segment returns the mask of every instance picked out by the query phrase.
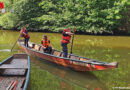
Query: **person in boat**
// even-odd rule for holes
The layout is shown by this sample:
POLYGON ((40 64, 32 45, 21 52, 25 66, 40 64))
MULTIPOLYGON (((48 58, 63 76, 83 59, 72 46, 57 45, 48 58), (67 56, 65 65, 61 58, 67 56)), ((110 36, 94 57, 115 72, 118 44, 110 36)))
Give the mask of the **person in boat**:
POLYGON ((52 50, 52 47, 50 43, 50 40, 47 39, 49 38, 45 35, 43 35, 43 40, 41 42, 43 49, 44 52, 47 53, 51 54, 52 50))
POLYGON ((25 28, 21 28, 20 33, 21 37, 24 37, 24 44, 27 48, 28 46, 28 42, 30 38, 30 36, 27 29, 26 30, 26 26, 25 28))
POLYGON ((68 50, 67 45, 68 44, 70 43, 71 35, 73 35, 73 32, 72 34, 70 29, 64 29, 62 33, 62 39, 61 44, 63 52, 63 57, 67 58, 68 54, 68 50))

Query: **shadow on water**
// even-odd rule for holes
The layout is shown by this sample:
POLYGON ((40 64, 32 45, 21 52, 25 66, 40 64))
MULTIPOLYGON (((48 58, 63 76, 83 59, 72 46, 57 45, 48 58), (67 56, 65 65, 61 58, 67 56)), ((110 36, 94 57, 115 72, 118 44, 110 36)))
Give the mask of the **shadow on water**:
POLYGON ((31 57, 31 62, 37 66, 38 66, 42 69, 49 72, 54 75, 66 82, 69 83, 80 86, 81 87, 86 89, 90 89, 91 90, 91 89, 96 90, 107 90, 106 86, 91 72, 78 72, 73 70, 69 68, 66 68, 51 62, 44 60, 42 60, 38 58, 31 57))

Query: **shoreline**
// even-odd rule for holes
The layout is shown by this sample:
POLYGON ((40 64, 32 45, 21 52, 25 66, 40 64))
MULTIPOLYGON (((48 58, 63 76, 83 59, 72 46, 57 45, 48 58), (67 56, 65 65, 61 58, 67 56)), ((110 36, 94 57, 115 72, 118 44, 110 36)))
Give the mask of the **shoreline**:
MULTIPOLYGON (((130 33, 123 32, 113 33, 105 32, 101 33, 97 32, 99 33, 89 32, 75 32, 75 34, 80 35, 88 35, 101 36, 130 36, 130 33)), ((34 32, 47 33, 62 33, 62 31, 56 32, 54 32, 46 30, 30 31, 29 29, 29 32, 34 32)), ((6 31, 21 31, 17 29, 16 30, 8 29, 7 29, 0 29, 1 32, 1 30, 6 31)))

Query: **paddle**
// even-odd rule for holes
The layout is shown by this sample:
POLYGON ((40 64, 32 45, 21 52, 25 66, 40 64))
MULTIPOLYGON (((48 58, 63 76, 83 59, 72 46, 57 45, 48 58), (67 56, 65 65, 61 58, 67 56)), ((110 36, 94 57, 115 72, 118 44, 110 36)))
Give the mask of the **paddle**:
POLYGON ((70 53, 72 54, 73 43, 74 39, 75 29, 75 25, 74 28, 72 39, 71 48, 71 52, 70 53))
MULTIPOLYGON (((19 39, 20 39, 21 35, 21 33, 18 38, 11 49, 11 53, 16 44, 19 39)), ((26 29, 27 25, 27 23, 25 27, 26 29)))
POLYGON ((19 40, 21 36, 18 37, 18 38, 11 49, 11 53, 16 44, 18 40, 19 40))

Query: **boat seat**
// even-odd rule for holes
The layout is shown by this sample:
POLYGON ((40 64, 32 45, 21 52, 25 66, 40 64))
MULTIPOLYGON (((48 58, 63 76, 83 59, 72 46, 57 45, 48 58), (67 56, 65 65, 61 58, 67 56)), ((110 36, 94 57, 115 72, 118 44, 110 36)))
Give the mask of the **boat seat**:
POLYGON ((0 66, 0 69, 27 69, 28 68, 27 65, 14 65, 8 64, 4 64, 0 66))
POLYGON ((14 59, 9 63, 11 64, 4 64, 0 65, 0 69, 27 69, 28 68, 28 64, 26 59, 14 59))
POLYGON ((39 51, 40 50, 40 46, 39 45, 35 45, 34 48, 35 50, 39 51))
POLYGON ((30 42, 28 44, 30 48, 34 48, 35 44, 30 42))
POLYGON ((54 55, 60 57, 61 56, 61 52, 59 51, 54 50, 52 53, 54 55))
POLYGON ((72 59, 79 60, 80 58, 76 56, 71 55, 70 58, 72 59))

